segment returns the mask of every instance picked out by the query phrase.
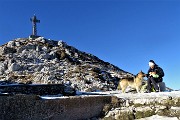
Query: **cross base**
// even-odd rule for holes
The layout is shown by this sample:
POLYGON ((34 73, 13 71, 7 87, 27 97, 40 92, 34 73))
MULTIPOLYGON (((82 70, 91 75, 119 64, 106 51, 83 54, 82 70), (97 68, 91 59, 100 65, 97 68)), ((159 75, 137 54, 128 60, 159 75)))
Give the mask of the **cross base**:
POLYGON ((36 39, 34 38, 42 37, 40 36, 34 35, 30 35, 29 38, 36 39))

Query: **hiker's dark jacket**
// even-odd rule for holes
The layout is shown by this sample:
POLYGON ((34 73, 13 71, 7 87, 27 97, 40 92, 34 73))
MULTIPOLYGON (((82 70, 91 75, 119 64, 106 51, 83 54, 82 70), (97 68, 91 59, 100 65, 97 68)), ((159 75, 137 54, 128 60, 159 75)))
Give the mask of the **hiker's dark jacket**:
POLYGON ((159 75, 159 77, 154 79, 156 79, 156 82, 162 82, 163 79, 162 78, 163 76, 161 74, 160 69, 158 65, 155 65, 153 69, 151 68, 150 67, 147 74, 147 78, 151 77, 150 76, 150 74, 148 73, 153 72, 157 72, 155 73, 159 75))

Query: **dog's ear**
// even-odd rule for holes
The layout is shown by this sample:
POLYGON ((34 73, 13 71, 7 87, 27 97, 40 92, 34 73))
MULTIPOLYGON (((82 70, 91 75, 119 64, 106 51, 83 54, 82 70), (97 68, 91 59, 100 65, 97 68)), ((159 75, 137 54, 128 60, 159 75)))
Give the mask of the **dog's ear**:
POLYGON ((145 74, 141 69, 140 73, 145 74))

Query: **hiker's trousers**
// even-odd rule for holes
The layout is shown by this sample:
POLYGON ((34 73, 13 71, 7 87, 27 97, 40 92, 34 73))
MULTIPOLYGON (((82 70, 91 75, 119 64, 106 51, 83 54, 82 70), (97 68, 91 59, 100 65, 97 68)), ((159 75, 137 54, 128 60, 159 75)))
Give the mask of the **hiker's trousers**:
POLYGON ((151 91, 152 87, 153 86, 157 92, 159 89, 157 83, 157 79, 152 77, 149 77, 147 81, 148 86, 147 84, 147 90, 150 91, 151 91))

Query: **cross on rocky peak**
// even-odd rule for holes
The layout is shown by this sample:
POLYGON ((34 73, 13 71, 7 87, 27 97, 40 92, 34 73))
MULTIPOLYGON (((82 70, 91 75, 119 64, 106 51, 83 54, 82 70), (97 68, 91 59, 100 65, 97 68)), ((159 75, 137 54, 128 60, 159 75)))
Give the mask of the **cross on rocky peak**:
POLYGON ((40 23, 40 20, 37 19, 35 13, 34 15, 31 19, 30 17, 30 21, 32 22, 32 35, 29 37, 34 38, 38 37, 37 34, 37 30, 36 23, 40 23))

